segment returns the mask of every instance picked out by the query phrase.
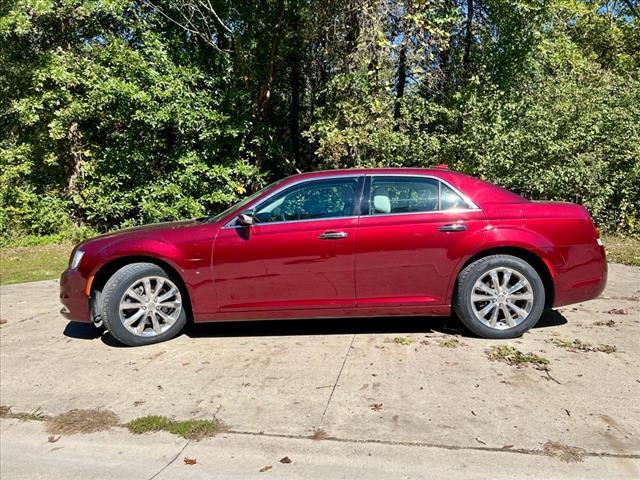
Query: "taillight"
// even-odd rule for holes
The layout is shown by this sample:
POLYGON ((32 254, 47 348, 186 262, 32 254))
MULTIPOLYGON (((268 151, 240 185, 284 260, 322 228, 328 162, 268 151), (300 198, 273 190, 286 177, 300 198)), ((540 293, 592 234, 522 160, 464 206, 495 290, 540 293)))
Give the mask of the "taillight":
POLYGON ((587 211, 587 215, 593 227, 595 234, 596 242, 599 246, 603 247, 604 245, 598 228, 597 227, 590 214, 587 211))

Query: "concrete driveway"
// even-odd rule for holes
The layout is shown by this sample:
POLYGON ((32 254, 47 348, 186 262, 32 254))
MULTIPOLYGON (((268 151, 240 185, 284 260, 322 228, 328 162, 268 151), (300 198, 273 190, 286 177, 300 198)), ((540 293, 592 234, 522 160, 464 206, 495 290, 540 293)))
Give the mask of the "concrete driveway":
POLYGON ((114 411, 123 422, 149 414, 186 419, 219 417, 230 427, 228 432, 195 443, 164 433, 132 436, 122 427, 94 434, 66 436, 50 444, 41 422, 1 419, 1 472, 3 478, 248 478, 254 477, 306 478, 640 478, 640 268, 610 264, 608 288, 599 299, 547 313, 536 328, 517 341, 492 341, 474 338, 463 332, 455 319, 418 318, 356 319, 213 324, 190 327, 183 335, 165 344, 126 349, 107 334, 100 336, 91 325, 68 323, 59 314, 57 281, 47 281, 1 287, 0 334, 0 404, 12 407, 13 412, 41 411, 49 416, 75 409, 100 408, 114 411), (486 352, 494 345, 506 345, 549 359, 548 371, 529 365, 518 367, 489 359, 486 352), (183 457, 198 459, 195 465, 184 464, 183 457), (290 465, 278 462, 284 455, 292 459, 290 465))

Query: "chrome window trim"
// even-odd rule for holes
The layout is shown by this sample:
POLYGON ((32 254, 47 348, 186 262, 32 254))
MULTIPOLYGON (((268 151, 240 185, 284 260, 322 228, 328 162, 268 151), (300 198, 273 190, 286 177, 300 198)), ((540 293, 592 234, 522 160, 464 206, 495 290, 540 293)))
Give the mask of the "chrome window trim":
MULTIPOLYGON (((295 182, 286 185, 278 189, 262 199, 263 200, 258 199, 254 205, 261 204, 267 201, 271 198, 288 189, 299 185, 305 183, 316 181, 335 179, 349 179, 351 178, 357 180, 362 177, 365 177, 365 174, 337 174, 335 175, 301 179, 295 182)), ((352 215, 348 216, 328 217, 310 219, 292 220, 281 221, 262 223, 257 223, 252 226, 280 225, 290 223, 295 223, 327 220, 340 219, 357 218, 357 215, 352 215)), ((233 218, 224 224, 223 229, 232 228, 246 228, 246 226, 240 225, 233 225, 232 223, 237 216, 237 211, 236 211, 233 218)))
MULTIPOLYGON (((365 214, 335 217, 329 217, 309 219, 280 221, 254 224, 253 226, 281 225, 286 224, 328 220, 345 219, 349 219, 363 217, 381 217, 407 215, 425 215, 443 213, 465 213, 478 212, 483 211, 469 197, 447 181, 437 176, 428 174, 390 173, 378 173, 372 174, 340 174, 311 178, 302 179, 287 185, 283 186, 257 202, 261 204, 267 201, 274 196, 289 188, 308 182, 331 179, 341 178, 352 178, 357 180, 362 177, 400 177, 427 178, 435 180, 443 183, 462 198, 465 203, 467 203, 468 208, 463 208, 444 210, 436 210, 420 212, 406 212, 382 214, 365 214)), ((236 211, 231 219, 223 225, 223 229, 236 228, 248 228, 245 226, 232 224, 236 217, 238 212, 236 211)))
POLYGON ((468 213, 479 212, 483 211, 479 208, 464 208, 460 209, 438 210, 419 212, 407 212, 376 214, 370 215, 372 214, 361 215, 361 217, 375 218, 382 217, 394 216, 415 215, 428 215, 432 214, 453 213, 468 213))
MULTIPOLYGON (((386 174, 382 173, 378 174, 367 174, 367 176, 374 177, 402 177, 425 178, 433 179, 443 183, 455 193, 459 195, 469 208, 442 210, 438 210, 419 212, 408 212, 384 214, 368 215, 366 216, 400 215, 409 214, 419 214, 436 213, 462 211, 481 211, 481 209, 466 195, 457 188, 449 183, 449 182, 437 176, 427 174, 423 175, 417 174, 404 174, 398 173, 386 174)), ((440 198, 438 198, 438 207, 440 203, 440 198)))

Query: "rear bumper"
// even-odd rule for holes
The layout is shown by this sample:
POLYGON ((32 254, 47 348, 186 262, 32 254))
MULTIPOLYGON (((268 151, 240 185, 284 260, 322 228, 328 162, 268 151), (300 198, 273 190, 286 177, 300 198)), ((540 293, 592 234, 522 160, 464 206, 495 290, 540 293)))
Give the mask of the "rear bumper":
POLYGON ((555 293, 554 298, 554 307, 558 307, 590 300, 599 296, 604 290, 606 286, 608 271, 605 252, 602 246, 595 244, 578 246, 570 248, 567 257, 573 261, 562 272, 558 272, 554 280, 555 293))
POLYGON ((89 299, 85 294, 87 279, 77 270, 66 269, 62 274, 60 278, 60 301, 64 305, 60 313, 69 320, 80 322, 91 323, 91 318, 89 308, 89 299))

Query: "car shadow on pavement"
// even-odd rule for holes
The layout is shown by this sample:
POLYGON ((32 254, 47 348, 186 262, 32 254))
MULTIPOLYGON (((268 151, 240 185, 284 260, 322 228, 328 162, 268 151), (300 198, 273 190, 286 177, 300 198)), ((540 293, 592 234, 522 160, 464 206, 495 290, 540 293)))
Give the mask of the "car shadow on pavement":
MULTIPOLYGON (((191 338, 206 337, 281 336, 312 335, 374 334, 379 333, 430 333, 435 332, 452 335, 475 336, 460 322, 456 316, 448 317, 378 317, 356 318, 316 319, 265 321, 245 321, 192 324, 188 325, 184 333, 191 338)), ((534 328, 544 328, 553 327, 567 323, 567 319, 555 310, 546 310, 534 328)))
POLYGON ((104 330, 96 328, 92 323, 69 322, 64 329, 63 334, 68 337, 77 339, 92 340, 98 338, 102 336, 104 330))
MULTIPOLYGON (((187 325, 183 333, 191 338, 224 337, 300 336, 391 333, 395 334, 410 333, 430 333, 435 332, 452 335, 473 336, 455 316, 448 317, 385 317, 279 320, 216 322, 187 325)), ((108 346, 119 348, 126 347, 114 338, 110 334, 87 323, 69 322, 63 332, 65 336, 78 339, 91 340, 99 338, 108 346)), ((554 310, 546 310, 534 329, 553 327, 567 323, 566 317, 554 310)))
POLYGON ((387 333, 421 333, 438 332, 456 335, 465 334, 462 327, 455 317, 370 317, 366 318, 342 318, 320 319, 244 321, 191 324, 185 330, 185 334, 192 338, 204 337, 285 336, 331 335, 387 333))

